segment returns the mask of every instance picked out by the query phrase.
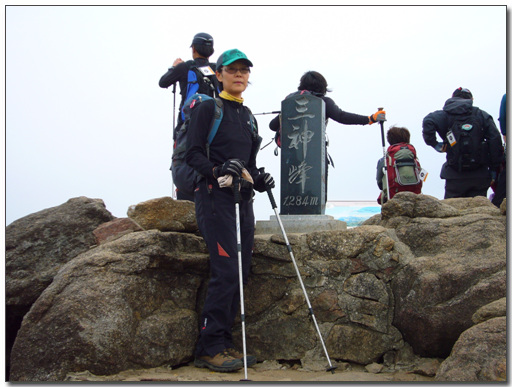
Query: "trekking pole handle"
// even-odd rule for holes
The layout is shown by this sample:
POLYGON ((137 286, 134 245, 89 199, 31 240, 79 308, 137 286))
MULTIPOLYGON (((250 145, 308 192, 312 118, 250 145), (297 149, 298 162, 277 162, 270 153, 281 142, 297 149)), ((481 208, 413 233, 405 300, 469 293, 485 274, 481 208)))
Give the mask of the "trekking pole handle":
MULTIPOLYGON (((384 130, 384 126, 383 121, 379 121, 382 133, 382 144, 383 148, 385 147, 384 130)), ((381 107, 378 107, 378 111, 381 111, 385 108, 381 107)))
MULTIPOLYGON (((272 209, 277 209, 277 205, 271 188, 267 188, 266 192, 267 192, 269 199, 271 203, 272 209)), ((266 168, 262 167, 260 168, 259 169, 260 173, 263 174, 265 173, 265 169, 266 168)))
POLYGON ((241 196, 240 198, 240 177, 236 176, 237 177, 233 177, 234 196, 234 197, 236 205, 240 203, 241 196))

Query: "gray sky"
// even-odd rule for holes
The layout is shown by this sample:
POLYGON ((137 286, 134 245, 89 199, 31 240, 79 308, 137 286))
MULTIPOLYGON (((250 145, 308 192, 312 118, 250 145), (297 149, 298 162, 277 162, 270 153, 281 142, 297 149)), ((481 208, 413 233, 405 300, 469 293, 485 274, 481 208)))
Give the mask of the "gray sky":
MULTIPOLYGON (((215 39, 214 62, 224 50, 235 48, 242 50, 254 64, 250 79, 251 84, 244 94, 245 103, 255 113, 280 110, 281 99, 297 88, 301 75, 308 70, 317 70, 325 76, 332 91, 328 95, 345 111, 368 115, 383 105, 387 112, 386 129, 393 125, 406 126, 411 132, 411 143, 416 147, 421 165, 430 172, 422 192, 442 199, 445 182, 438 177, 444 157, 425 145, 421 135, 422 118, 430 112, 441 108, 456 87, 467 87, 473 92, 475 105, 492 115, 497 125, 500 99, 506 90, 506 10, 504 6, 288 6, 278 7, 244 6, 187 7, 181 6, 89 6, 10 6, 6 8, 6 224, 24 216, 60 204, 73 197, 84 196, 103 199, 114 216, 125 217, 129 206, 151 199, 171 195, 172 183, 169 167, 171 158, 173 102, 171 89, 159 89, 158 81, 177 56, 185 60, 191 58, 190 44, 195 32, 209 32, 215 39), (192 17, 202 22, 187 23, 192 17)), ((347 126, 330 121, 327 130, 335 169, 329 168, 328 200, 375 200, 379 193, 375 180, 376 162, 382 155, 380 126, 347 126)), ((260 152, 258 162, 280 182, 280 158, 273 155, 274 144, 260 152)), ((255 205, 256 219, 267 220, 273 212, 265 194, 257 194, 255 205)), ((274 137, 267 125, 273 116, 257 116, 261 135, 266 143, 274 137)), ((274 192, 279 199, 279 183, 274 192)))

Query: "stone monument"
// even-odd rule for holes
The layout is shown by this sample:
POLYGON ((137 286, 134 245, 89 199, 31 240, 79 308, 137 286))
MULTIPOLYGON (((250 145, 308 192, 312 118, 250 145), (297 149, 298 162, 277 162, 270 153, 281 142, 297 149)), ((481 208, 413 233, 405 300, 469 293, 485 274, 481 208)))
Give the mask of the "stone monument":
MULTIPOLYGON (((291 232, 301 232, 346 229, 346 223, 336 220, 331 216, 325 215, 326 197, 326 187, 325 174, 326 170, 325 109, 325 102, 320 98, 308 93, 295 93, 282 101, 281 118, 281 187, 280 216, 286 231, 291 232)), ((271 229, 279 231, 279 225, 272 215, 269 223, 258 221, 256 227, 256 234, 272 233, 271 229)))

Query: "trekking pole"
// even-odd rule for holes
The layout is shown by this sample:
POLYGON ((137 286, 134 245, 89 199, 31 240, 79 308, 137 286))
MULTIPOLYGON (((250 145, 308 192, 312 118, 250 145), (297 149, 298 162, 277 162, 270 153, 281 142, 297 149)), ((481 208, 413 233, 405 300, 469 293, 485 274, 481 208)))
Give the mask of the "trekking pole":
MULTIPOLYGON (((333 375, 337 366, 332 365, 331 361, 329 356, 324 342, 315 316, 308 296, 303 282, 300 273, 299 269, 295 260, 293 252, 277 209, 277 205, 274 198, 271 188, 268 188, 267 191, 268 196, 277 219, 283 236, 289 253, 291 258, 306 300, 309 312, 311 316, 313 321, 319 337, 328 362, 328 366, 326 369, 327 373, 329 370, 333 375)), ((264 168, 259 168, 260 172, 264 174, 264 168)))
POLYGON ((277 114, 281 112, 279 111, 271 111, 273 112, 268 112, 258 113, 252 114, 255 115, 262 115, 273 114, 277 114))
POLYGON ((239 275, 240 299, 241 320, 242 328, 243 351, 244 373, 245 378, 240 381, 249 381, 247 373, 247 354, 246 347, 245 324, 244 296, 243 291, 243 281, 242 262, 241 241, 240 218, 240 178, 235 176, 234 183, 234 191, 236 219, 237 248, 238 257, 239 275))
POLYGON ((173 92, 172 90, 173 96, 173 133, 174 135, 175 125, 175 114, 176 96, 176 83, 174 83, 173 86, 173 92))
MULTIPOLYGON (((175 129, 175 115, 176 95, 176 83, 174 83, 172 92, 173 94, 173 141, 174 143, 175 129)), ((175 185, 173 180, 172 183, 172 195, 174 199, 177 199, 177 195, 175 185)))
MULTIPOLYGON (((389 200, 389 186, 387 170, 388 168, 387 164, 386 149, 385 139, 384 132, 384 126, 383 121, 379 121, 381 129, 381 133, 383 152, 384 164, 383 168, 385 179, 385 184, 386 192, 385 196, 387 197, 387 200, 389 200)), ((384 204, 385 200, 384 201, 385 198, 383 194, 382 204, 384 204)), ((377 111, 381 111, 385 108, 381 107, 377 111)))

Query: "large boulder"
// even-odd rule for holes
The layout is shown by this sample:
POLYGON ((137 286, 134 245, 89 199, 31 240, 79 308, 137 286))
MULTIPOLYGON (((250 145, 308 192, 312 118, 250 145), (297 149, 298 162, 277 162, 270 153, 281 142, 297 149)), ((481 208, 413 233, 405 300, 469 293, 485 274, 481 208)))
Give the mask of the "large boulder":
POLYGON ((490 201, 483 197, 468 199, 449 199, 441 201, 426 195, 418 195, 403 192, 382 207, 382 216, 375 217, 367 223, 377 224, 394 229, 399 240, 406 244, 417 258, 411 261, 393 280, 391 284, 395 298, 394 323, 417 354, 428 357, 447 357, 460 334, 473 325, 472 316, 479 307, 506 296, 506 219, 490 201), (427 209, 434 208, 438 212, 427 209))
POLYGON ((449 357, 442 363, 435 377, 435 381, 464 382, 503 382, 507 381, 507 331, 506 316, 489 319, 470 328, 461 334, 454 346, 449 357))
POLYGON ((21 305, 30 306, 50 283, 61 266, 97 243, 93 232, 100 224, 110 221, 115 217, 106 209, 103 200, 83 197, 71 199, 59 206, 46 209, 24 217, 15 221, 6 227, 6 297, 7 305, 21 305))
MULTIPOLYGON (((68 372, 90 371, 95 374, 113 374, 129 368, 146 368, 167 365, 175 366, 192 360, 199 325, 198 316, 202 308, 208 277, 208 254, 202 238, 192 234, 152 230, 128 234, 83 253, 64 266, 26 316, 13 348, 11 381, 62 381, 68 372)), ((393 297, 389 283, 396 271, 412 258, 409 248, 397 241, 392 231, 378 226, 372 226, 334 232, 321 232, 291 237, 298 266, 331 358, 368 364, 379 360, 386 353, 400 350, 404 345, 400 332, 392 326, 393 297)), ((249 350, 261 360, 300 360, 311 364, 320 359, 327 364, 315 327, 308 315, 308 307, 288 251, 280 236, 256 237, 251 275, 245 292, 247 341, 249 350)), ((238 320, 234 330, 235 342, 241 346, 241 326, 238 320)))
POLYGON ((6 245, 5 277, 6 327, 6 337, 7 359, 23 317, 43 291, 51 282, 60 268, 81 253, 89 249, 97 243, 93 231, 100 225, 114 218, 101 199, 92 199, 84 197, 71 198, 64 204, 43 210, 16 220, 7 226, 5 231, 6 245))
POLYGON ((67 372, 88 370, 96 374, 111 374, 130 368, 149 368, 165 364, 179 364, 191 358, 197 334, 196 302, 201 288, 208 272, 208 256, 202 239, 192 234, 168 233, 153 230, 129 234, 81 254, 62 268, 25 317, 12 350, 11 363, 11 381, 63 381, 67 372))

